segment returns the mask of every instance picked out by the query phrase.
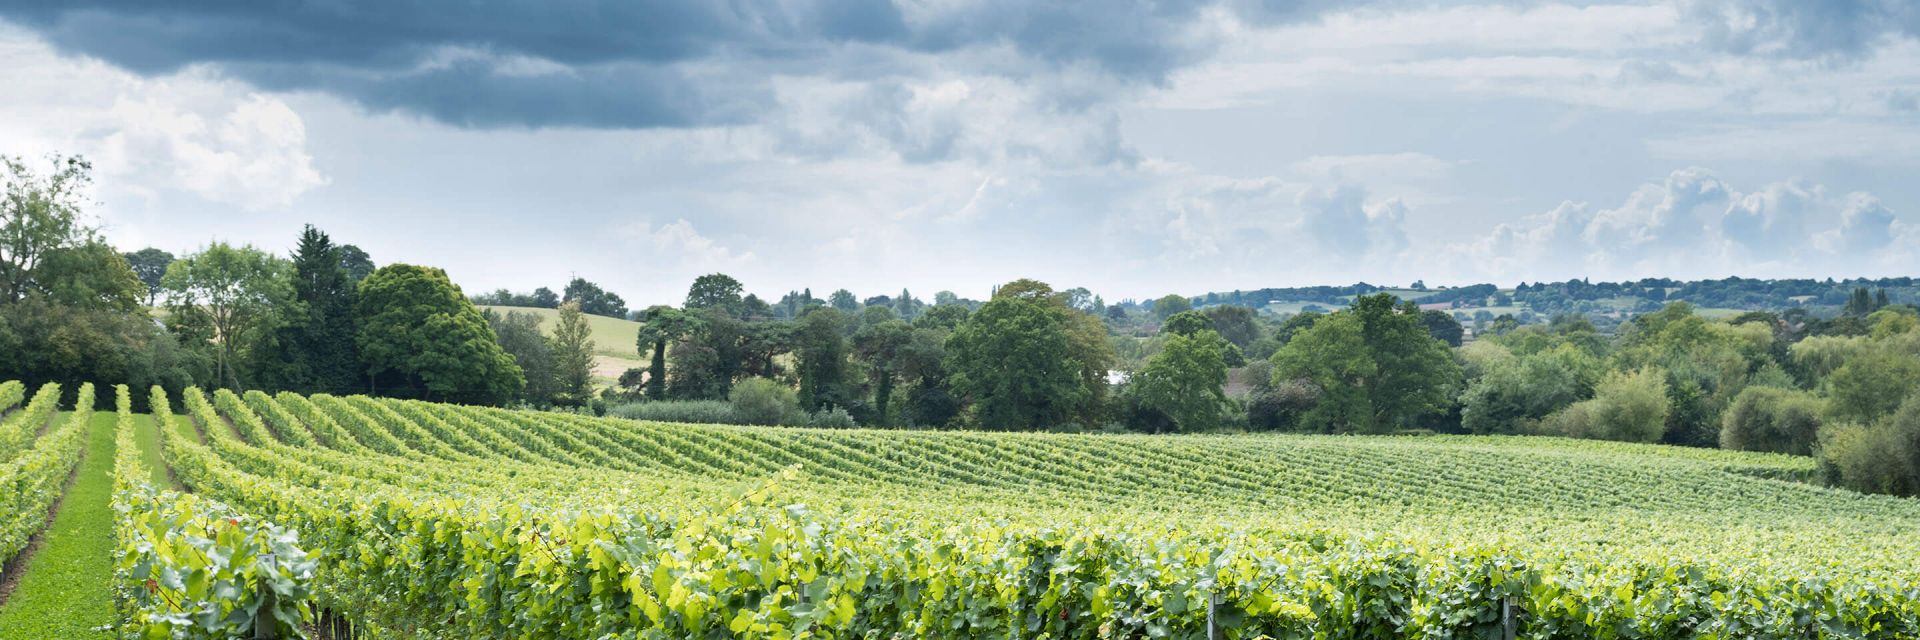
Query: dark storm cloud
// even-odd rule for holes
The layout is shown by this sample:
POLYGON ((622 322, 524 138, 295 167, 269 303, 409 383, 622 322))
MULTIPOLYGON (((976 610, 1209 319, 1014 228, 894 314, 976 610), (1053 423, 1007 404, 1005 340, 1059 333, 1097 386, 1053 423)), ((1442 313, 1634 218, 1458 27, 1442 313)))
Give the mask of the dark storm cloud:
POLYGON ((793 0, 781 2, 631 1, 605 0, 450 2, 395 0, 172 2, 85 0, 0 3, 0 17, 30 28, 64 51, 91 56, 146 75, 203 64, 269 89, 331 92, 371 108, 410 111, 461 126, 579 126, 617 128, 672 127, 744 121, 769 105, 765 77, 769 71, 816 73, 835 48, 858 43, 880 51, 938 53, 974 48, 1008 47, 1045 68, 1074 66, 1133 82, 1153 82, 1202 56, 1211 43, 1184 33, 1206 5, 1192 2, 1037 2, 998 0, 948 7, 923 7, 911 18, 885 0, 793 0), (530 59, 544 66, 534 74, 509 67, 530 59))

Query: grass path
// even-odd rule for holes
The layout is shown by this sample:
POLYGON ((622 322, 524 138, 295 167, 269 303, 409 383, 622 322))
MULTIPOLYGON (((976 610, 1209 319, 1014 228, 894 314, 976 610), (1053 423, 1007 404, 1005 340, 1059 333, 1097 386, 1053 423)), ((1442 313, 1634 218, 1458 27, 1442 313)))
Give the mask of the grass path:
POLYGON ((168 471, 161 449, 156 423, 150 414, 135 414, 134 419, 134 437, 136 444, 140 450, 143 463, 149 471, 149 481, 157 488, 179 490, 180 486, 168 471))
POLYGON ((20 582, 0 614, 0 640, 110 638, 109 632, 95 630, 113 624, 115 615, 111 599, 113 515, 109 503, 117 415, 110 410, 92 414, 86 449, 75 480, 45 536, 43 544, 27 565, 20 582))

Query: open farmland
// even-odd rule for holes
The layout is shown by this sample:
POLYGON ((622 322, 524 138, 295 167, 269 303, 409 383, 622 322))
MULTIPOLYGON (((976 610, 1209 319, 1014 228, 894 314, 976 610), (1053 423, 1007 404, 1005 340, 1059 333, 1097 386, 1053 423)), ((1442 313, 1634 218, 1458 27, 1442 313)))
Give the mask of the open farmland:
MULTIPOLYGON (((378 399, 188 391, 184 397, 152 396, 165 460, 193 498, 154 493, 135 446, 120 457, 122 539, 138 541, 236 527, 259 535, 219 537, 235 559, 277 549, 288 589, 373 637, 1076 637, 1205 637, 1210 616, 1225 637, 1498 637, 1510 603, 1520 637, 1913 637, 1920 632, 1919 503, 1810 486, 1810 458, 1541 438, 1065 435, 672 425, 378 399)), ((181 600, 226 611, 258 605, 251 593, 232 598, 182 593, 141 599, 153 612, 136 620, 164 627, 165 611, 181 600)), ((134 442, 144 424, 123 411, 122 442, 134 442)), ((137 570, 126 589, 160 594, 172 585, 144 586, 137 570)), ((169 560, 146 557, 157 576, 169 560)))

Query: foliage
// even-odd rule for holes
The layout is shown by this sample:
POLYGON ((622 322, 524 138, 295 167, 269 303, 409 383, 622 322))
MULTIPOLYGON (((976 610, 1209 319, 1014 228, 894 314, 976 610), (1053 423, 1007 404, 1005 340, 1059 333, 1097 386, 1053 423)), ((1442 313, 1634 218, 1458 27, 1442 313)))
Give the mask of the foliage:
POLYGON ((41 270, 43 259, 57 250, 79 246, 93 240, 96 234, 80 219, 80 206, 91 177, 91 164, 78 156, 50 158, 51 170, 43 176, 17 157, 0 156, 0 183, 4 184, 4 194, 0 194, 0 304, 19 302, 46 276, 41 270))
POLYGON ((1214 323, 1205 313, 1196 311, 1185 311, 1173 315, 1162 322, 1160 332, 1164 335, 1185 335, 1189 336, 1204 331, 1214 331, 1214 323))
POLYGON ((426 398, 442 398, 458 402, 499 403, 513 398, 525 385, 524 374, 497 342, 495 334, 479 312, 438 269, 394 263, 377 270, 359 284, 356 304, 357 344, 370 376, 395 380, 406 392, 426 398))
POLYGON ((1909 393, 1920 386, 1920 354, 1904 353, 1870 343, 1869 347, 1834 371, 1825 381, 1829 396, 1827 416, 1833 421, 1870 424, 1894 412, 1909 393))
POLYGON ((1812 454, 1822 422, 1824 403, 1811 393, 1789 389, 1758 386, 1750 386, 1735 397, 1724 417, 1719 443, 1721 447, 1727 449, 1808 455, 1812 454))
POLYGON ((1548 418, 1544 424, 1544 431, 1569 437, 1634 442, 1658 442, 1666 429, 1669 407, 1664 375, 1655 369, 1633 372, 1611 372, 1597 384, 1594 397, 1574 404, 1548 418))
MULTIPOLYGON (((582 312, 594 315, 623 318, 628 314, 626 304, 620 296, 604 290, 597 285, 582 278, 575 277, 565 286, 559 303, 573 302, 578 304, 582 312)), ((539 302, 544 302, 536 289, 534 306, 547 307, 539 302)))
POLYGON ((1811 470, 1811 461, 1779 456, 1550 439, 1080 436, 808 430, 644 423, 392 401, 326 402, 333 417, 372 416, 382 432, 414 434, 401 454, 340 455, 307 447, 257 446, 216 428, 205 445, 182 438, 165 448, 174 468, 203 495, 294 530, 317 557, 316 603, 355 615, 356 629, 378 637, 1060 637, 1204 637, 1210 610, 1226 637, 1497 637, 1509 602, 1526 637, 1803 637, 1810 627, 1836 637, 1905 637, 1918 634, 1910 530, 1920 513, 1910 502, 1843 494, 1774 479, 1811 470), (1115 509, 1117 497, 1153 508, 1115 509))
POLYGON ((1033 281, 1017 281, 1001 288, 997 296, 968 317, 949 337, 946 345, 953 391, 972 402, 973 420, 984 428, 998 430, 1047 428, 1090 416, 1096 410, 1104 392, 1104 375, 1113 353, 1098 319, 1070 310, 1043 285, 1027 286, 1033 281))
POLYGON ((1164 346, 1129 382, 1129 391, 1134 394, 1141 406, 1167 416, 1178 431, 1210 431, 1219 427, 1229 403, 1223 389, 1228 376, 1224 353, 1233 346, 1209 327, 1190 334, 1173 333, 1167 336, 1164 346))
POLYGON ((667 396, 667 356, 670 345, 685 338, 699 329, 700 321, 698 317, 667 306, 654 306, 646 310, 637 339, 639 352, 652 354, 646 385, 646 396, 653 400, 664 400, 667 396))
POLYGON ((792 424, 804 415, 793 389, 776 381, 766 378, 752 377, 735 384, 729 396, 732 418, 742 424, 769 425, 779 425, 792 424))
POLYGON ((173 323, 177 326, 198 326, 204 330, 188 330, 189 334, 204 335, 216 343, 214 379, 221 386, 239 388, 244 382, 236 366, 252 357, 251 350, 285 318, 285 310, 293 294, 289 276, 290 266, 286 261, 251 246, 235 246, 215 241, 197 253, 186 256, 172 263, 162 281, 169 295, 173 323))
POLYGON ((1152 312, 1155 318, 1163 322, 1177 314, 1193 309, 1191 303, 1186 297, 1175 294, 1169 294, 1153 301, 1152 312))
POLYGON ((94 403, 94 386, 87 384, 80 387, 75 399, 73 412, 48 423, 60 393, 58 385, 43 386, 32 403, 27 411, 9 417, 8 422, 0 426, 0 433, 23 430, 30 438, 43 423, 48 425, 46 433, 31 441, 30 445, 11 452, 0 450, 0 564, 12 558, 26 547, 31 535, 46 526, 50 510, 61 494, 61 488, 78 463, 89 432, 89 422, 94 403), (50 395, 48 400, 41 400, 41 395, 50 395))
POLYGON ((583 406, 589 401, 593 393, 592 375, 594 343, 591 337, 591 329, 578 303, 569 301, 559 307, 557 325, 551 341, 551 351, 553 358, 554 400, 560 404, 571 406, 583 406))
POLYGON ((138 313, 147 289, 124 258, 108 245, 94 240, 74 246, 57 248, 44 253, 28 295, 39 294, 52 303, 82 309, 138 313))
POLYGON ((731 424, 737 421, 731 402, 714 400, 667 400, 663 401, 649 401, 616 405, 608 408, 608 415, 627 419, 660 422, 689 423, 731 424))
POLYGON ((292 298, 283 313, 285 317, 261 357, 260 378, 267 388, 308 392, 347 392, 361 388, 363 379, 354 342, 354 281, 342 266, 342 247, 335 245, 328 235, 309 225, 304 228, 292 261, 292 298))
POLYGON ((552 403, 558 394, 555 357, 552 343, 541 328, 542 318, 534 313, 510 310, 503 314, 488 308, 482 313, 496 337, 496 341, 521 369, 525 382, 520 399, 542 406, 552 403))
POLYGON ((37 381, 59 381, 73 388, 86 381, 121 383, 144 387, 158 384, 177 391, 211 376, 211 356, 181 344, 179 340, 141 314, 63 306, 32 298, 19 303, 0 305, 0 377, 37 381))
POLYGON ((849 319, 838 307, 815 307, 801 316, 794 338, 799 384, 798 401, 805 410, 814 411, 846 406, 853 398, 847 380, 847 366, 848 348, 846 342, 849 319))
POLYGON ((895 423, 890 407, 896 381, 907 375, 913 364, 910 360, 913 356, 914 329, 904 321, 893 319, 862 326, 853 337, 853 355, 867 365, 867 377, 872 387, 872 418, 867 424, 878 426, 889 426, 895 423))
POLYGON ((1604 370, 1603 362, 1570 343, 1549 350, 1517 356, 1490 342, 1481 342, 1468 352, 1478 354, 1495 351, 1506 357, 1475 357, 1467 359, 1477 371, 1461 397, 1462 425, 1468 432, 1480 434, 1519 434, 1533 431, 1538 421, 1580 400, 1590 397, 1604 370))
POLYGON ((737 280, 724 274, 715 273, 697 277, 690 287, 683 307, 690 311, 709 308, 715 308, 737 317, 743 312, 743 285, 737 280))
MULTIPOLYGON (((134 450, 134 427, 122 387, 116 453, 113 469, 113 510, 117 515, 112 528, 118 549, 114 556, 114 602, 121 615, 116 630, 125 637, 206 640, 267 636, 256 625, 267 621, 275 638, 306 638, 305 625, 313 620, 311 589, 318 561, 298 546, 297 533, 265 522, 220 503, 195 495, 159 490, 143 481, 147 474, 134 450)), ((156 424, 165 424, 171 417, 165 393, 157 388, 153 392, 156 424)), ((176 435, 170 429, 158 428, 163 441, 176 435)))
POLYGON ((1202 310, 1212 322, 1212 328, 1230 343, 1243 350, 1248 349, 1262 337, 1262 332, 1253 309, 1244 306, 1232 305, 1216 305, 1206 307, 1202 310))
MULTIPOLYGON (((87 415, 77 414, 65 428, 80 431, 86 452, 69 481, 64 473, 54 480, 67 485, 51 522, 41 521, 33 524, 45 524, 37 550, 27 562, 14 563, 23 573, 0 613, 0 634, 8 638, 87 638, 96 628, 111 624, 115 617, 107 587, 112 571, 113 540, 103 533, 112 528, 112 513, 107 502, 112 490, 110 453, 114 444, 114 416, 105 412, 87 415)), ((121 395, 122 408, 128 404, 121 395)))
POLYGON ((1461 347, 1464 336, 1464 326, 1450 314, 1444 311, 1434 310, 1424 310, 1420 315, 1422 323, 1431 337, 1453 347, 1461 347))
POLYGON ((1418 308, 1410 303, 1396 305, 1391 295, 1379 294, 1358 298, 1352 307, 1320 320, 1296 335, 1272 357, 1274 385, 1289 381, 1303 381, 1318 387, 1318 405, 1301 417, 1303 429, 1327 432, 1384 432, 1404 427, 1415 416, 1442 412, 1451 401, 1450 393, 1460 377, 1460 368, 1444 344, 1432 338, 1421 323, 1418 308))

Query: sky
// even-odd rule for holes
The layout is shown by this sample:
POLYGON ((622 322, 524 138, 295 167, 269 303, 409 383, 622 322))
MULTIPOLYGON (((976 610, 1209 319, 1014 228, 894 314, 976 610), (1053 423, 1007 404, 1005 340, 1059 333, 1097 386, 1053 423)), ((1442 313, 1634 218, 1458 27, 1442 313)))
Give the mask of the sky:
POLYGON ((285 253, 308 222, 386 262, 439 266, 468 291, 558 287, 577 274, 642 305, 679 302, 694 276, 723 271, 769 299, 793 289, 985 297, 994 284, 1026 276, 1119 299, 1312 284, 1510 284, 1540 280, 1915 275, 1920 249, 1920 3, 1902 1, 1690 0, 1615 3, 1262 0, 1157 3, 1004 0, 670 1, 584 0, 227 2, 104 0, 0 1, 0 153, 41 160, 54 153, 84 154, 96 168, 90 210, 110 241, 127 250, 153 245, 183 255, 216 239, 285 253))

